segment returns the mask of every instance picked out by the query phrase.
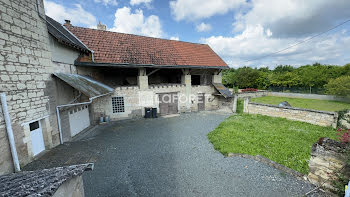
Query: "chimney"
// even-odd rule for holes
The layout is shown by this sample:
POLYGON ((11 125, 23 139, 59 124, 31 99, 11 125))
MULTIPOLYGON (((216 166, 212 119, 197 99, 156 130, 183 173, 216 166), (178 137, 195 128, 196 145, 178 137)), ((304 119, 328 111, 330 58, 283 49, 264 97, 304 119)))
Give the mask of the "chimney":
POLYGON ((64 26, 68 27, 72 26, 71 21, 66 19, 64 25, 64 26))
POLYGON ((102 24, 101 24, 100 20, 99 23, 97 25, 97 29, 100 30, 104 30, 105 32, 106 28, 106 25, 102 24))

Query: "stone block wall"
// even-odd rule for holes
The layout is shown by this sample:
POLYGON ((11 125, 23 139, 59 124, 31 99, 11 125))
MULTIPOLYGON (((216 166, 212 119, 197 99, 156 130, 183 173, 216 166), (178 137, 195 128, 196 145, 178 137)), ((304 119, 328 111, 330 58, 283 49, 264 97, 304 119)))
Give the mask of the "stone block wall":
MULTIPOLYGON (((159 93, 177 92, 179 97, 181 95, 187 96, 187 91, 186 85, 182 84, 165 84, 161 85, 150 85, 148 89, 141 90, 138 86, 133 86, 117 87, 112 95, 99 98, 93 101, 92 108, 94 124, 98 122, 101 115, 105 115, 110 116, 111 120, 115 120, 132 118, 143 117, 144 115, 144 107, 156 107, 159 113, 159 102, 158 97, 159 93), (113 113, 112 106, 112 97, 116 97, 119 96, 125 97, 124 98, 125 113, 113 113), (140 101, 140 97, 141 99, 141 104, 140 101)), ((200 93, 205 93, 205 110, 211 110, 218 109, 218 101, 212 94, 214 90, 213 86, 194 86, 190 87, 190 91, 193 96, 190 101, 191 105, 188 109, 187 103, 179 101, 178 105, 179 109, 179 112, 198 111, 198 99, 197 95, 200 93)))
POLYGON ((326 138, 322 138, 316 143, 312 145, 311 152, 311 157, 309 163, 309 171, 308 178, 311 183, 330 189, 334 189, 332 185, 332 181, 337 179, 337 173, 340 173, 344 175, 348 178, 350 177, 350 169, 348 165, 346 165, 346 160, 347 160, 345 152, 349 150, 350 146, 343 143, 326 138))
POLYGON ((255 103, 249 102, 249 104, 244 107, 246 113, 253 114, 258 114, 270 116, 275 117, 280 117, 285 118, 291 120, 305 122, 317 125, 324 126, 331 126, 335 128, 337 123, 338 115, 336 112, 329 112, 313 110, 299 108, 289 107, 281 107, 274 105, 255 103))
MULTIPOLYGON (((7 96, 7 100, 19 158, 21 165, 28 163, 32 159, 30 134, 29 127, 29 122, 35 120, 40 120, 45 126, 44 137, 46 134, 50 137, 45 137, 45 145, 51 147, 57 143, 57 141, 52 141, 52 135, 55 135, 54 130, 47 118, 50 114, 48 108, 49 97, 47 94, 47 82, 51 80, 52 67, 51 62, 51 55, 49 45, 49 35, 47 31, 46 22, 38 16, 37 9, 36 0, 1 0, 0 6, 0 91, 5 92, 7 96)), ((9 150, 6 144, 7 140, 4 121, 0 119, 0 144, 4 147, 0 149, 0 173, 12 172, 12 168, 8 167, 11 160, 9 162, 9 150)), ((40 13, 44 14, 43 0, 39 0, 40 13)))
POLYGON ((344 129, 350 129, 350 110, 348 110, 345 112, 344 113, 342 117, 339 117, 339 123, 338 127, 340 127, 344 129))

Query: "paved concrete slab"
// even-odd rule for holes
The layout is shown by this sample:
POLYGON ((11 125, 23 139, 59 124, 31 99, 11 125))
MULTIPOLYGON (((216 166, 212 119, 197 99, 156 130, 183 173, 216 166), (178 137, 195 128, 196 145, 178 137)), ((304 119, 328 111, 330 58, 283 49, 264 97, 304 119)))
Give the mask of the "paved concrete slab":
POLYGON ((95 169, 84 174, 85 196, 216 196, 300 196, 314 188, 312 185, 271 167, 253 160, 237 157, 226 158, 220 153, 214 150, 212 144, 208 141, 207 134, 218 126, 220 122, 230 115, 226 114, 211 112, 184 114, 176 117, 168 118, 130 120, 119 121, 100 127, 79 141, 65 144, 57 147, 39 159, 26 166, 25 170, 29 170, 88 162, 95 162, 95 169))

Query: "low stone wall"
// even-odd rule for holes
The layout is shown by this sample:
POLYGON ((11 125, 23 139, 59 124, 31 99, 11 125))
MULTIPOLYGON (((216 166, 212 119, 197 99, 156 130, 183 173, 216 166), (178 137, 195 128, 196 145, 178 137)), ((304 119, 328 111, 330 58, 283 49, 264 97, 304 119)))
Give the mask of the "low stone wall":
POLYGON ((326 138, 321 138, 318 142, 313 145, 311 149, 311 157, 309 163, 309 171, 308 178, 310 182, 316 185, 321 186, 328 189, 334 189, 331 182, 337 179, 337 173, 340 173, 349 179, 350 173, 350 168, 346 164, 347 157, 345 153, 350 147, 349 145, 347 146, 343 143, 326 138))
MULTIPOLYGON (((338 127, 345 129, 350 129, 350 110, 349 110, 345 112, 344 113, 340 118, 339 116, 339 120, 338 124, 339 123, 338 127)), ((340 111, 339 113, 341 113, 340 111)))
POLYGON ((331 95, 326 95, 310 94, 292 93, 274 92, 267 92, 267 96, 285 97, 296 98, 314 99, 323 100, 331 100, 335 101, 346 102, 350 103, 350 99, 343 97, 339 97, 331 95))
POLYGON ((253 98, 265 96, 267 96, 269 92, 265 91, 257 91, 255 92, 241 92, 237 94, 238 98, 247 98, 245 97, 253 98))
POLYGON ((331 126, 335 128, 337 124, 338 114, 335 112, 329 112, 321 111, 306 109, 290 107, 280 107, 275 105, 255 103, 249 102, 248 105, 246 99, 245 101, 244 112, 251 114, 258 114, 270 116, 275 117, 280 117, 285 118, 291 120, 300 121, 322 126, 331 126))

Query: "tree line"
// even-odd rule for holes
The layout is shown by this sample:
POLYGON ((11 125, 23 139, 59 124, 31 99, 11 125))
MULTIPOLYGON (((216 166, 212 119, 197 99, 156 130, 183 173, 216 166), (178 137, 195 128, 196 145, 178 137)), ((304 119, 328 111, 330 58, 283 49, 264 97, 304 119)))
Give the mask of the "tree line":
POLYGON ((324 65, 317 63, 311 65, 306 65, 298 67, 297 68, 289 65, 281 65, 276 67, 272 70, 267 67, 259 68, 243 67, 236 69, 232 68, 223 71, 223 84, 228 87, 234 87, 242 89, 247 88, 253 88, 266 90, 266 89, 278 87, 279 88, 303 88, 312 90, 314 88, 321 88, 326 90, 326 93, 335 95, 346 96, 350 95, 350 63, 343 66, 331 65, 324 65))

